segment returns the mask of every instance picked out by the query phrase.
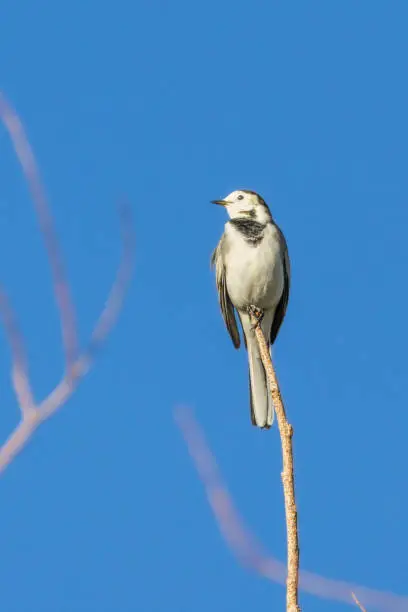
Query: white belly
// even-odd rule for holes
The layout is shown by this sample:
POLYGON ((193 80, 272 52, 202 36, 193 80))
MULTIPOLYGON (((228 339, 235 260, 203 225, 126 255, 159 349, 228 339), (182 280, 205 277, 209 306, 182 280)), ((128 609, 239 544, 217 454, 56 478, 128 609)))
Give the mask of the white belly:
POLYGON ((237 309, 244 309, 250 305, 266 310, 275 308, 282 295, 284 284, 284 278, 282 258, 277 230, 273 225, 267 225, 264 232, 264 238, 258 245, 254 246, 245 241, 244 236, 233 227, 227 225, 226 232, 228 239, 228 245, 225 260, 227 289, 232 302, 237 309))

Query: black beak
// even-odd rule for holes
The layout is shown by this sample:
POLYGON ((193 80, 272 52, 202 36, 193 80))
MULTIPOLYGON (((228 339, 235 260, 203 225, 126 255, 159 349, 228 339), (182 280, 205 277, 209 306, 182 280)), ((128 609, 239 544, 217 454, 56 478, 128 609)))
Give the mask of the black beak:
POLYGON ((228 203, 227 201, 223 200, 212 200, 211 203, 214 204, 222 206, 226 206, 228 203))

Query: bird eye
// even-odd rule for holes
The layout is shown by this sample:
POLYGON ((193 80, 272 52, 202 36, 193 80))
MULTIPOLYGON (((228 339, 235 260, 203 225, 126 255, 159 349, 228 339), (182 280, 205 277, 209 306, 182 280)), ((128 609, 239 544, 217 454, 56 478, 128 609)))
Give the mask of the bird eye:
POLYGON ((239 200, 245 199, 244 198, 244 197, 241 193, 237 198, 239 200))

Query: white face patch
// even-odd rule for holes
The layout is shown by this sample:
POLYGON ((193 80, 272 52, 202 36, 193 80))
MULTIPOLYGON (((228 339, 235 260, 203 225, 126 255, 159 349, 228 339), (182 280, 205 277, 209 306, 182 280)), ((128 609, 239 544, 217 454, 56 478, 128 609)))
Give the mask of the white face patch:
POLYGON ((230 193, 224 200, 226 203, 225 207, 231 219, 241 218, 252 219, 261 223, 266 223, 270 218, 270 214, 268 209, 262 199, 256 193, 238 190, 237 190, 230 193))
POLYGON ((258 205, 258 200, 256 195, 237 190, 232 192, 225 199, 226 203, 226 208, 230 218, 235 218, 240 216, 247 217, 254 214, 255 210, 258 205))

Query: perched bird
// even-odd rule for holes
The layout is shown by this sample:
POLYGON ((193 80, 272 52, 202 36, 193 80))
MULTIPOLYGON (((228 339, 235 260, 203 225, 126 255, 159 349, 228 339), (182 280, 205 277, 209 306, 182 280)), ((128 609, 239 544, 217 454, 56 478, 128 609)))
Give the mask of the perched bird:
POLYGON ((248 354, 249 370, 251 418, 253 425, 262 428, 270 428, 274 418, 274 410, 266 376, 250 316, 250 312, 258 312, 261 327, 269 347, 274 343, 286 312, 290 286, 290 264, 286 241, 283 234, 274 221, 267 205, 260 195, 251 190, 237 190, 228 195, 225 199, 211 202, 225 207, 230 219, 225 225, 225 231, 211 257, 211 265, 215 266, 217 287, 221 312, 235 348, 240 348, 240 337, 235 316, 236 310, 241 323, 248 354))

